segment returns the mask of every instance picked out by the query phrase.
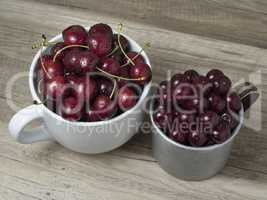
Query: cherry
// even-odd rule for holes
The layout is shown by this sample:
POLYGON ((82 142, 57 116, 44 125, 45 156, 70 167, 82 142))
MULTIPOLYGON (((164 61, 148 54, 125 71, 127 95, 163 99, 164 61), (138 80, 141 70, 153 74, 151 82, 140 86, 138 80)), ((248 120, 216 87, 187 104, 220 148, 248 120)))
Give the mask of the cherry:
POLYGON ((114 59, 121 65, 123 64, 123 59, 122 59, 124 55, 123 56, 122 52, 118 49, 116 52, 112 53, 113 54, 108 57, 114 59))
POLYGON ((130 74, 129 72, 130 77, 134 79, 139 79, 144 81, 137 81, 137 83, 142 84, 149 82, 151 80, 152 74, 151 68, 146 64, 144 63, 136 63, 135 65, 131 65, 130 68, 130 74))
POLYGON ((210 96, 209 94, 208 100, 210 104, 212 110, 216 112, 216 113, 220 113, 223 112, 226 106, 226 101, 219 96, 215 94, 211 94, 210 96))
POLYGON ((172 124, 173 117, 172 114, 167 112, 163 109, 156 109, 159 111, 154 114, 153 118, 158 127, 165 130, 172 124))
POLYGON ((67 71, 72 72, 78 71, 77 70, 77 66, 81 65, 80 64, 79 61, 80 63, 80 57, 79 59, 80 54, 83 50, 79 48, 71 48, 66 51, 63 59, 63 63, 67 71))
POLYGON ((184 75, 188 81, 193 81, 191 80, 195 77, 198 77, 199 76, 198 72, 197 72, 194 70, 188 70, 184 72, 184 75))
POLYGON ((231 81, 228 77, 224 76, 220 76, 220 77, 215 78, 212 80, 214 92, 215 92, 222 95, 226 94, 230 89, 231 87, 231 81))
POLYGON ((70 75, 66 77, 67 81, 70 85, 71 89, 73 95, 76 96, 79 101, 86 101, 93 99, 94 97, 97 93, 97 88, 95 80, 89 76, 84 76, 80 77, 78 76, 70 75))
POLYGON ((223 120, 228 123, 231 129, 232 129, 236 128, 239 122, 239 120, 237 116, 238 115, 231 114, 227 112, 223 113, 221 116, 222 120, 223 120))
POLYGON ((172 130, 171 130, 169 134, 172 139, 177 142, 181 144, 187 144, 188 140, 188 134, 189 136, 188 132, 182 131, 178 129, 180 128, 176 128, 172 130))
MULTIPOLYGON (((50 52, 53 57, 55 56, 57 52, 64 48, 66 46, 64 42, 60 42, 56 43, 51 49, 50 52)), ((64 57, 64 53, 66 52, 62 51, 61 53, 57 55, 57 59, 60 60, 62 60, 64 57)))
POLYGON ((224 142, 230 137, 231 133, 230 134, 230 129, 229 125, 225 122, 221 121, 216 128, 212 131, 211 138, 215 143, 219 144, 224 142))
POLYGON ((173 89, 177 87, 180 83, 185 83, 187 82, 187 78, 182 74, 178 73, 174 75, 173 75, 171 79, 171 88, 173 89))
MULTIPOLYGON (((138 52, 136 52, 131 51, 126 54, 131 60, 132 60, 135 65, 143 63, 145 63, 145 61, 142 55, 137 53, 138 52)), ((123 60, 123 64, 129 63, 131 65, 132 65, 131 62, 130 63, 127 57, 126 56, 123 60)))
POLYGON ((227 104, 229 108, 233 111, 238 112, 241 108, 241 102, 240 97, 236 94, 238 93, 232 92, 227 98, 227 104))
POLYGON ((112 30, 110 26, 106 24, 100 23, 98 24, 96 24, 92 26, 91 27, 89 31, 89 35, 92 36, 97 36, 102 35, 110 37, 112 37, 112 30))
POLYGON ((211 111, 206 111, 206 112, 199 115, 199 119, 201 123, 205 123, 203 124, 210 127, 214 127, 218 125, 220 117, 219 119, 219 117, 215 112, 211 111))
POLYGON ((98 63, 99 59, 93 52, 89 51, 82 51, 78 53, 78 65, 76 67, 78 72, 84 72, 82 73, 91 72, 95 71, 97 63, 98 63))
POLYGON ((53 62, 53 57, 49 55, 45 55, 41 57, 38 62, 38 66, 41 71, 40 72, 41 78, 44 78, 46 80, 54 78, 54 77, 63 75, 64 71, 63 71, 64 69, 61 63, 58 61, 53 62))
MULTIPOLYGON (((120 35, 120 43, 124 51, 128 51, 126 50, 128 49, 130 45, 128 41, 124 36, 120 35)), ((114 34, 113 37, 113 43, 115 47, 119 47, 118 40, 118 34, 114 34)))
POLYGON ((85 43, 87 39, 87 33, 85 29, 82 26, 78 25, 73 25, 67 28, 62 32, 64 43, 67 45, 81 45, 85 43))
POLYGON ((46 84, 46 93, 48 98, 51 99, 58 101, 63 97, 63 93, 65 89, 65 80, 63 76, 57 76, 53 78, 48 80, 46 84))
POLYGON ((134 90, 129 87, 125 86, 121 88, 120 87, 118 94, 118 102, 119 108, 123 111, 129 110, 131 108, 136 104, 137 100, 137 96, 134 90))
POLYGON ((104 95, 100 95, 96 97, 93 103, 92 110, 97 116, 99 120, 105 120, 110 118, 114 115, 115 115, 117 110, 117 106, 108 96, 104 95))
POLYGON ((185 84, 181 84, 177 86, 177 87, 173 89, 173 96, 176 100, 180 101, 178 100, 184 100, 185 98, 189 98, 188 97, 193 95, 194 94, 194 90, 193 89, 189 83, 188 84, 184 83, 185 84))
POLYGON ((112 81, 107 79, 108 78, 100 78, 96 79, 96 80, 99 93, 100 94, 101 94, 105 95, 110 96, 113 90, 114 85, 113 85, 112 81))
POLYGON ((196 76, 192 77, 192 82, 199 94, 204 96, 208 94, 210 91, 212 87, 212 86, 211 82, 210 84, 208 78, 204 77, 206 76, 198 75, 200 76, 196 76))
MULTIPOLYGON (((120 67, 119 70, 119 77, 130 78, 129 75, 129 66, 123 66, 125 67, 120 67)), ((119 87, 122 87, 128 83, 129 83, 129 81, 121 79, 117 79, 119 80, 117 82, 119 87)))
POLYGON ((204 145, 208 140, 207 135, 202 132, 201 132, 197 130, 194 130, 190 132, 189 135, 189 139, 188 137, 189 142, 192 146, 199 147, 204 145))
POLYGON ((224 73, 221 71, 217 69, 213 69, 209 71, 206 76, 209 80, 209 81, 213 81, 212 80, 219 77, 224 76, 224 73))
POLYGON ((79 100, 76 98, 72 96, 70 96, 65 98, 64 97, 62 105, 60 107, 59 113, 63 118, 68 120, 71 121, 77 121, 81 119, 82 115, 82 105, 81 105, 79 100))
POLYGON ((201 113, 208 109, 209 107, 208 102, 206 98, 202 98, 198 96, 196 97, 194 97, 187 100, 183 102, 183 107, 190 111, 193 111, 201 113))
POLYGON ((116 59, 112 58, 105 58, 101 60, 100 68, 104 71, 113 75, 118 75, 119 73, 120 65, 116 59))

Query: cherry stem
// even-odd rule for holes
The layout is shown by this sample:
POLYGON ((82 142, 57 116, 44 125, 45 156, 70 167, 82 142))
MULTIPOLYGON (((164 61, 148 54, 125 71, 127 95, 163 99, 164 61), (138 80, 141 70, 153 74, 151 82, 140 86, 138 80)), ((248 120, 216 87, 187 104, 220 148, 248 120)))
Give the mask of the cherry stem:
POLYGON ((112 91, 110 95, 110 100, 112 98, 117 88, 117 84, 116 80, 115 80, 112 78, 111 78, 113 82, 113 87, 112 91))
POLYGON ((124 55, 128 60, 128 63, 129 61, 132 65, 136 65, 135 64, 131 59, 131 57, 130 59, 128 55, 127 55, 122 47, 120 40, 121 32, 122 32, 123 24, 120 23, 118 26, 118 43, 121 50, 124 55))
POLYGON ((106 56, 108 57, 114 54, 119 48, 119 46, 117 46, 106 56))
POLYGON ((49 42, 48 43, 47 38, 43 33, 42 35, 42 41, 40 43, 36 44, 34 44, 32 45, 32 49, 38 48, 42 46, 48 46, 56 44, 58 42, 49 42))
POLYGON ((58 55, 64 51, 65 50, 69 48, 78 47, 89 49, 89 47, 84 45, 70 45, 63 47, 63 48, 56 52, 56 53, 53 58, 53 62, 55 62, 58 55))
POLYGON ((139 78, 135 79, 128 78, 124 77, 117 76, 109 73, 103 70, 98 67, 96 67, 99 71, 105 74, 114 78, 125 80, 132 81, 140 81, 144 80, 144 77, 139 78))
MULTIPOLYGON (((144 49, 152 47, 150 46, 152 45, 148 42, 146 42, 144 46, 146 46, 140 50, 137 55, 134 56, 132 60, 133 62, 136 58, 137 60, 137 58, 144 50, 144 49)), ((128 59, 128 62, 120 66, 120 67, 124 67, 129 65, 130 63, 128 59)))
POLYGON ((40 50, 41 52, 40 51, 41 57, 40 55, 41 66, 43 69, 45 73, 48 77, 49 79, 53 79, 52 78, 46 69, 44 65, 43 58, 43 47, 45 46, 42 45, 40 50))

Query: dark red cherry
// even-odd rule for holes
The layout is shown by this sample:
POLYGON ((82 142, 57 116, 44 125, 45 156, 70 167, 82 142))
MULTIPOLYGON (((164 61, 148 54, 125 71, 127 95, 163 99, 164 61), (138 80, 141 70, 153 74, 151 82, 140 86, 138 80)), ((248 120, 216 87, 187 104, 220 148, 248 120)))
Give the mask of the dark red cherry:
POLYGON ((150 81, 152 77, 152 73, 151 69, 147 64, 143 63, 136 63, 135 65, 131 65, 130 68, 130 72, 129 74, 132 79, 141 79, 138 81, 135 82, 141 84, 142 84, 146 83, 150 81))
POLYGON ((184 75, 188 81, 192 81, 193 78, 199 76, 199 75, 197 71, 190 69, 192 70, 188 70, 184 72, 184 75))
POLYGON ((82 26, 78 25, 73 25, 67 28, 62 32, 64 43, 67 45, 81 45, 85 43, 88 35, 86 31, 82 26))
MULTIPOLYGON (((129 76, 129 66, 123 66, 125 67, 120 67, 119 70, 119 77, 127 78, 131 78, 129 76)), ((117 82, 119 87, 122 87, 128 83, 129 83, 129 81, 122 79, 118 79, 118 80, 117 82)))
POLYGON ((97 112, 88 108, 87 109, 86 111, 85 109, 84 116, 84 120, 88 122, 94 122, 102 120, 100 119, 97 112))
POLYGON ((189 111, 196 111, 200 113, 202 113, 209 108, 208 101, 206 98, 201 97, 197 96, 198 97, 193 97, 189 99, 184 102, 183 103, 183 107, 187 109, 189 111))
MULTIPOLYGON (((56 43, 51 49, 50 52, 53 57, 55 56, 58 51, 62 49, 66 46, 64 42, 60 42, 56 43)), ((57 59, 60 60, 62 60, 64 56, 65 51, 63 51, 57 55, 57 59)))
POLYGON ((165 109, 158 109, 158 112, 155 113, 153 117, 154 120, 156 124, 159 128, 167 130, 166 129, 170 126, 171 126, 173 118, 172 114, 165 111, 163 110, 165 109))
POLYGON ((94 36, 89 36, 87 43, 87 44, 92 52, 94 52, 97 56, 101 57, 105 56, 110 52, 112 51, 112 38, 109 37, 104 35, 98 35, 94 36))
MULTIPOLYGON (((135 65, 143 63, 145 63, 145 61, 142 55, 139 54, 139 56, 137 52, 136 52, 131 51, 126 54, 126 55, 132 60, 135 65)), ((131 62, 129 62, 128 58, 126 57, 124 57, 123 64, 129 63, 130 65, 132 65, 131 62)))
POLYGON ((171 79, 171 88, 173 89, 177 87, 180 83, 184 83, 188 82, 187 79, 183 74, 178 73, 174 75, 173 75, 171 79))
POLYGON ((225 122, 221 121, 216 128, 212 131, 211 138, 215 143, 219 144, 224 142, 229 138, 231 134, 229 125, 225 122))
MULTIPOLYGON (((120 43, 124 51, 128 51, 126 50, 128 49, 130 45, 128 41, 124 36, 120 35, 120 43)), ((119 47, 118 40, 118 34, 114 34, 113 36, 113 40, 114 48, 117 47, 119 47)))
POLYGON ((38 62, 38 66, 40 70, 41 79, 42 78, 44 78, 46 80, 54 78, 54 77, 63 75, 64 71, 64 68, 62 64, 57 60, 54 62, 53 61, 53 57, 49 55, 45 55, 41 57, 38 62))
POLYGON ((231 114, 227 112, 226 112, 221 115, 221 119, 228 123, 230 127, 230 129, 232 129, 236 128, 239 122, 239 118, 238 115, 237 115, 233 113, 231 114))
POLYGON ((110 26, 106 24, 100 23, 98 24, 96 24, 92 26, 91 27, 89 31, 89 35, 92 36, 97 36, 101 35, 105 36, 112 37, 112 30, 110 26))
POLYGON ((194 96, 194 91, 190 84, 188 83, 185 83, 181 84, 177 86, 173 90, 173 96, 177 101, 181 101, 187 99, 189 99, 190 96, 191 98, 193 94, 194 96))
POLYGON ((93 52, 89 51, 83 51, 79 53, 78 58, 79 63, 76 68, 77 68, 76 71, 79 72, 85 73, 87 72, 91 72, 95 71, 97 63, 98 63, 99 59, 93 52))
POLYGON ((51 99, 58 101, 62 98, 63 98, 63 94, 65 90, 65 80, 63 76, 57 76, 53 78, 48 80, 46 84, 46 93, 48 98, 51 99))
POLYGON ((227 94, 231 87, 231 81, 228 77, 224 76, 220 76, 222 77, 215 78, 212 80, 213 86, 213 90, 214 92, 219 94, 222 95, 227 94))
POLYGON ((80 57, 79 57, 81 53, 83 50, 79 48, 71 48, 66 51, 63 59, 63 63, 65 67, 68 72, 73 72, 77 71, 77 67, 80 65, 79 60, 80 62, 80 57))
POLYGON ((213 127, 214 127, 218 125, 220 119, 218 115, 215 112, 211 111, 207 111, 199 115, 199 119, 202 124, 203 122, 206 126, 213 127))
POLYGON ((211 81, 215 78, 222 77, 220 76, 224 76, 224 73, 221 71, 217 69, 213 69, 209 71, 206 76, 209 80, 210 81, 211 81))
POLYGON ((114 86, 112 81, 106 78, 100 78, 96 79, 96 80, 99 93, 100 94, 101 94, 105 95, 110 96, 113 90, 114 86))
POLYGON ((112 58, 105 58, 101 60, 101 63, 99 67, 104 71, 113 75, 117 75, 119 74, 120 64, 117 62, 118 61, 112 58))
POLYGON ((120 50, 117 50, 117 51, 113 53, 108 57, 114 59, 121 65, 123 64, 123 58, 124 56, 120 50))
POLYGON ((117 99, 118 97, 118 102, 119 108, 123 111, 129 110, 131 108, 136 104, 138 98, 134 90, 129 87, 125 86, 121 88, 120 87, 118 94, 117 99))
POLYGON ((69 97, 64 98, 62 104, 60 106, 59 114, 65 119, 69 120, 70 121, 77 121, 81 119, 83 112, 82 113, 83 108, 82 104, 76 97, 72 96, 67 96, 69 97))
POLYGON ((211 109, 217 113, 220 113, 224 111, 226 107, 226 101, 222 98, 219 96, 215 94, 210 94, 208 98, 208 100, 210 104, 211 109))
POLYGON ((177 142, 181 144, 187 144, 188 140, 188 134, 189 136, 188 132, 182 131, 178 128, 174 128, 176 129, 171 130, 169 134, 171 139, 172 139, 177 142))
POLYGON ((196 76, 192 77, 192 83, 199 94, 203 96, 207 95, 211 90, 212 89, 212 85, 209 81, 207 77, 200 75, 198 76, 196 76))
POLYGON ((204 145, 208 140, 207 135, 202 132, 201 132, 197 130, 192 130, 189 134, 189 139, 188 137, 189 142, 192 146, 199 147, 204 145))
POLYGON ((79 101, 86 101, 93 99, 97 93, 97 86, 95 80, 89 76, 82 76, 82 77, 70 75, 66 77, 67 81, 70 85, 70 89, 71 89, 73 95, 76 96, 79 101))
POLYGON ((238 93, 232 92, 227 98, 227 102, 228 108, 229 108, 233 111, 238 112, 241 108, 241 102, 240 97, 236 94, 238 93))
POLYGON ((110 118, 116 114, 117 110, 117 105, 111 100, 109 96, 103 95, 98 95, 95 99, 93 103, 92 110, 92 111, 96 113, 97 117, 101 120, 105 120, 110 118))

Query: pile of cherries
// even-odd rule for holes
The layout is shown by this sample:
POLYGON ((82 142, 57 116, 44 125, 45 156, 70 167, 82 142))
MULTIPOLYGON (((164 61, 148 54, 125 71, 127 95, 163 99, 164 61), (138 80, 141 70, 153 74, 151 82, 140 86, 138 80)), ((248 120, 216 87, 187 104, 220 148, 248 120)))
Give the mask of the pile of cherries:
POLYGON ((137 102, 145 85, 151 80, 152 73, 150 68, 146 63, 140 52, 131 51, 131 47, 129 41, 119 33, 115 35, 109 25, 100 23, 92 26, 88 32, 81 25, 73 25, 65 29, 62 33, 64 41, 52 44, 48 54, 42 54, 39 59, 36 74, 37 74, 36 85, 44 104, 51 110, 66 119, 72 121, 82 121, 87 122, 107 120, 124 112, 132 108, 137 102))
POLYGON ((154 103, 154 110, 153 119, 157 126, 169 137, 178 143, 190 146, 200 147, 223 143, 231 136, 231 132, 235 129, 239 122, 239 118, 238 115, 241 108, 241 101, 237 93, 231 90, 231 80, 221 71, 216 69, 212 69, 204 76, 193 70, 189 70, 181 74, 179 73, 172 76, 171 80, 167 80, 160 83, 158 89, 155 102, 154 103))

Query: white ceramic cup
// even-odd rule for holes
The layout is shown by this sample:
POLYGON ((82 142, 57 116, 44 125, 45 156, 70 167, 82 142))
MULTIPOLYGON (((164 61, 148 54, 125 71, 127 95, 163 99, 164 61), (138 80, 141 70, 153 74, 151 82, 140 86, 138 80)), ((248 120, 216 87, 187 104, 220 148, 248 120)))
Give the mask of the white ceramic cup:
MULTIPOLYGON (((119 147, 128 141, 138 130, 143 121, 144 116, 144 112, 142 109, 142 105, 149 92, 151 86, 151 82, 144 87, 141 97, 135 106, 131 109, 123 113, 116 117, 106 121, 92 122, 72 122, 64 119, 51 111, 42 104, 38 105, 32 105, 21 110, 13 116, 9 124, 9 130, 11 135, 20 143, 27 144, 40 141, 51 140, 55 140, 65 147, 77 152, 84 153, 93 154, 107 152, 119 147), (42 123, 40 126, 29 131, 24 130, 25 126, 37 119, 41 119, 42 123)), ((41 102, 36 92, 36 88, 34 84, 35 70, 39 58, 42 51, 38 51, 31 64, 29 75, 29 83, 30 89, 33 99, 38 102, 41 102)), ((130 50, 138 52, 142 49, 139 44, 129 37, 123 34, 122 35, 127 38, 130 43, 130 50)), ((146 63, 151 67, 150 62, 146 53, 143 50, 141 54, 144 58, 146 63)), ((60 34, 49 41, 52 42, 62 41, 62 35, 60 34)))

